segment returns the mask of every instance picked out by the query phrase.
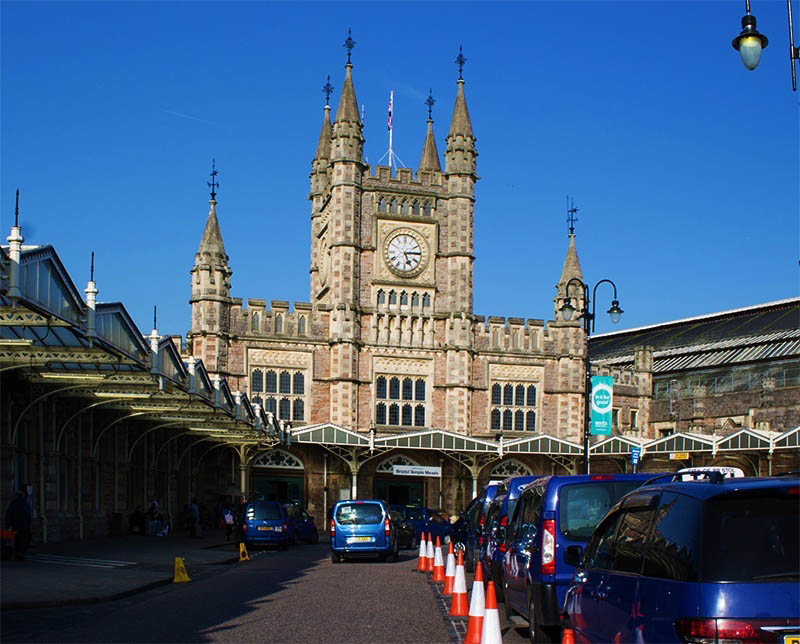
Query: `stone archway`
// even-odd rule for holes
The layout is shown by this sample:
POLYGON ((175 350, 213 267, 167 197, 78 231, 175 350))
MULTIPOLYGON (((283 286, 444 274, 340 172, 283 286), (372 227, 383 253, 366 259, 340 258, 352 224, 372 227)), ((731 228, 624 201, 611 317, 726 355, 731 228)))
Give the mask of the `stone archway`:
POLYGON ((284 503, 295 502, 305 505, 305 467, 303 461, 296 455, 281 449, 273 449, 255 456, 251 464, 252 485, 250 487, 255 498, 262 498, 266 500, 277 500, 284 503))
POLYGON ((373 487, 375 497, 383 499, 392 504, 402 505, 411 504, 422 504, 425 497, 426 487, 423 477, 394 475, 394 465, 420 466, 418 462, 403 453, 393 455, 383 460, 376 466, 373 487))

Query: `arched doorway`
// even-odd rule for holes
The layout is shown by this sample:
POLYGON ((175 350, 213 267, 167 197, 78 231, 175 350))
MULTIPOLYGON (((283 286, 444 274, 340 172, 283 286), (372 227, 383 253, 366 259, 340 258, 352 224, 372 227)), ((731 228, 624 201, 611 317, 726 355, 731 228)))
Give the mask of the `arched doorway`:
POLYGON ((411 465, 418 466, 418 463, 404 455, 400 454, 388 458, 377 465, 374 486, 375 497, 386 501, 390 504, 406 505, 408 504, 423 505, 424 493, 424 483, 422 477, 396 476, 393 472, 394 465, 411 465))
POLYGON ((252 491, 255 498, 262 498, 266 500, 276 500, 282 503, 296 502, 304 506, 304 466, 301 460, 291 453, 278 449, 274 449, 258 456, 252 463, 252 491))

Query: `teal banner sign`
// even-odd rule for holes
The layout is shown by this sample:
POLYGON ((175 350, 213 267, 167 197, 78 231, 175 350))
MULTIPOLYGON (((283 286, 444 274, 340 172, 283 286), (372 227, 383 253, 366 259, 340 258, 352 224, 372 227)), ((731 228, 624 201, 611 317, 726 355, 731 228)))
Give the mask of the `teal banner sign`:
POLYGON ((590 435, 611 435, 612 431, 613 380, 612 376, 592 376, 592 382, 591 405, 591 420, 590 435))

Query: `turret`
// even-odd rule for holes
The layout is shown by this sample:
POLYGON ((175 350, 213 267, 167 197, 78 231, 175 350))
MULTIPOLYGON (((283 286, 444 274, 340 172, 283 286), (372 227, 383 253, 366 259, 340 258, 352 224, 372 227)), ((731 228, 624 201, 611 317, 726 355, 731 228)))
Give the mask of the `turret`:
POLYGON ((419 165, 419 171, 433 171, 440 172, 441 169, 438 152, 433 131, 432 107, 435 102, 432 96, 432 91, 429 91, 429 96, 426 102, 429 111, 427 123, 427 129, 421 157, 419 165))
POLYGON ((579 211, 572 205, 568 210, 569 238, 568 247, 560 278, 556 288, 556 294, 554 298, 554 320, 564 320, 560 310, 564 299, 568 296, 572 298, 572 305, 577 310, 582 310, 585 304, 583 290, 578 281, 584 282, 575 244, 574 224, 577 220, 574 215, 579 211), (571 280, 575 280, 569 286, 569 292, 567 292, 567 285, 571 280))

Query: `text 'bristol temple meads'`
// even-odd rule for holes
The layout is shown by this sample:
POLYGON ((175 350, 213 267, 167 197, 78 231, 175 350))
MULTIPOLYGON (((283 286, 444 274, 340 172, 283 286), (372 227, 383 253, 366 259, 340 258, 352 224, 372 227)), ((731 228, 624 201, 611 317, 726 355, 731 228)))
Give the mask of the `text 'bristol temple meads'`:
MULTIPOLYGON (((551 473, 554 461, 548 454, 575 453, 582 436, 585 336, 579 321, 562 321, 558 309, 569 279, 582 276, 572 234, 554 297, 553 320, 488 317, 473 314, 474 227, 477 147, 460 72, 441 165, 430 109, 418 169, 369 166, 363 161, 364 138, 349 55, 336 113, 326 104, 310 177, 311 224, 310 304, 248 299, 246 310, 230 293, 232 275, 219 226, 213 189, 210 212, 192 271, 192 320, 187 349, 278 419, 291 422, 296 439, 289 449, 299 470, 283 477, 253 468, 249 476, 251 487, 321 503, 321 491, 388 498, 394 502, 424 501, 435 506, 457 508, 471 498, 476 480, 516 472, 551 473), (540 434, 551 438, 546 448, 521 446, 510 460, 496 448, 499 433, 506 443, 540 434), (394 463, 441 467, 440 477, 420 478, 392 476, 394 463), (320 431, 298 432, 303 426, 320 427, 320 431), (277 484, 285 478, 291 492, 277 484)), ((627 405, 633 405, 650 390, 648 373, 628 378, 627 405)), ((643 352, 635 369, 647 367, 643 352)))

